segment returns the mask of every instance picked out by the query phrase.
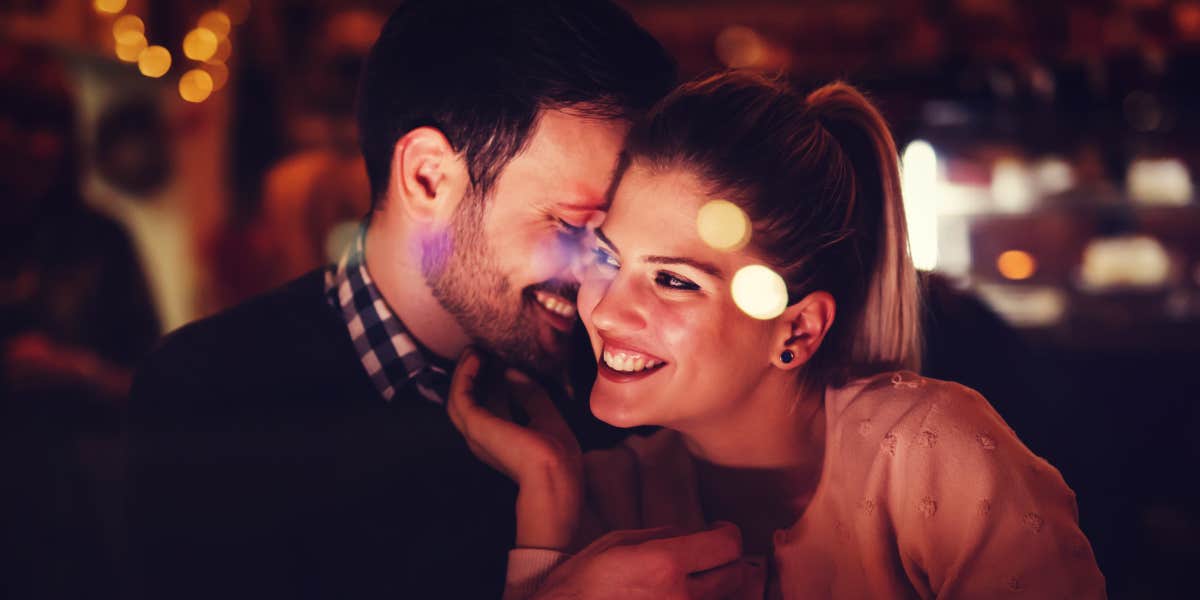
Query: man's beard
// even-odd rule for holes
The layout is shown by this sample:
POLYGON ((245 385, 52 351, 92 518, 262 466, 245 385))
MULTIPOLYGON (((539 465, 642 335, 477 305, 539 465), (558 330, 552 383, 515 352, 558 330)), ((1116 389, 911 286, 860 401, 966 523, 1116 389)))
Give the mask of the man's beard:
POLYGON ((426 241, 423 248, 422 273, 435 298, 455 319, 476 344, 514 366, 530 372, 558 379, 565 361, 566 335, 555 332, 559 348, 545 348, 539 339, 539 333, 545 326, 534 311, 541 310, 532 299, 534 289, 546 289, 573 300, 578 286, 561 282, 544 282, 517 291, 498 265, 484 229, 486 202, 476 193, 468 192, 461 201, 452 220, 448 233, 426 241))

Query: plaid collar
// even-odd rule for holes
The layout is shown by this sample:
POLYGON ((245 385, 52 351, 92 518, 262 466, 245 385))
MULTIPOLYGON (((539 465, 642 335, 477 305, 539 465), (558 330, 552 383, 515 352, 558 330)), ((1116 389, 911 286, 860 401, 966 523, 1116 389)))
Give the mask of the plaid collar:
POLYGON ((399 318, 392 312, 371 278, 365 259, 365 245, 366 223, 364 222, 341 261, 326 271, 326 298, 330 305, 342 315, 365 370, 384 400, 390 402, 399 390, 412 385, 424 398, 443 406, 448 395, 449 383, 448 370, 434 363, 408 332, 399 318))

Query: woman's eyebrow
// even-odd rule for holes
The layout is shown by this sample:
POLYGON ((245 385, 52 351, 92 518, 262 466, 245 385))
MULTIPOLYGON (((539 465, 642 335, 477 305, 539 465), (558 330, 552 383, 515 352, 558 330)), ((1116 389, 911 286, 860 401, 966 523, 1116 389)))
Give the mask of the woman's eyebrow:
POLYGON ((721 280, 726 279, 719 268, 710 263, 685 257, 653 256, 648 256, 643 259, 645 263, 656 264, 683 264, 697 269, 721 280))
MULTIPOLYGON (((721 270, 714 264, 685 257, 676 257, 652 255, 643 258, 644 262, 652 264, 661 264, 665 265, 678 264, 686 265, 697 269, 721 280, 725 280, 725 277, 721 270)), ((606 236, 601 228, 597 228, 594 235, 620 255, 620 252, 616 245, 606 236)))

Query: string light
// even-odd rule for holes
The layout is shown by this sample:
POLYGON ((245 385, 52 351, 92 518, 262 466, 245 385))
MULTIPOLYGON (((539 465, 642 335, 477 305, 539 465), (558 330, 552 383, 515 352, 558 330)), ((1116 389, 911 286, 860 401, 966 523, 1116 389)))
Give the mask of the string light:
POLYGON ((149 46, 140 53, 137 59, 139 70, 143 75, 153 78, 159 78, 166 74, 170 69, 172 58, 169 50, 162 46, 154 45, 156 46, 149 46))
POLYGON ((188 102, 198 103, 203 101, 208 98, 214 89, 214 83, 212 78, 209 73, 201 69, 192 69, 187 72, 180 78, 179 85, 179 92, 181 97, 188 102))
MULTIPOLYGON (((225 63, 232 55, 231 31, 233 25, 243 23, 251 10, 249 0, 225 0, 218 9, 205 12, 197 20, 197 26, 186 34, 181 44, 183 55, 187 58, 201 64, 185 72, 178 82, 180 97, 189 102, 202 102, 215 91, 224 87, 229 79, 229 70, 225 63)), ((93 0, 94 9, 98 12, 117 16, 113 19, 114 52, 119 60, 137 64, 140 74, 152 78, 161 78, 170 71, 173 60, 170 50, 160 45, 150 45, 146 33, 145 23, 139 16, 132 14, 120 15, 127 5, 127 0, 93 0)))
POLYGON ((224 38, 229 35, 231 28, 231 18, 223 12, 218 10, 205 12, 198 20, 198 26, 211 31, 219 38, 224 38))
POLYGON ((135 30, 126 30, 116 37, 115 51, 118 58, 125 62, 136 63, 140 54, 148 47, 148 42, 143 34, 135 30))
POLYGON ((186 57, 193 60, 202 62, 211 59, 216 53, 218 48, 219 40, 218 36, 213 31, 203 27, 199 27, 190 31, 184 38, 182 46, 183 52, 186 57))
POLYGON ((96 11, 101 13, 112 14, 120 13, 126 6, 126 0, 95 0, 93 4, 96 11))

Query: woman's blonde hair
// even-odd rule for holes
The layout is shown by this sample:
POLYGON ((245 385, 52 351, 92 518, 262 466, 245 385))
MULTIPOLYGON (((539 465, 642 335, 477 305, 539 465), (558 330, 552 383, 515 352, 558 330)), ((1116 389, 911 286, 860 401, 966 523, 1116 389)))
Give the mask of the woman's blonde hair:
POLYGON ((909 254, 895 142, 881 114, 861 92, 842 82, 830 83, 805 96, 778 81, 741 71, 720 74, 679 86, 632 129, 618 175, 634 162, 652 169, 685 168, 696 174, 714 193, 737 203, 749 216, 753 226, 751 245, 772 262, 787 284, 791 303, 821 289, 835 296, 839 313, 821 348, 804 369, 807 384, 838 384, 851 376, 891 369, 919 369, 921 349, 918 281, 909 254))

